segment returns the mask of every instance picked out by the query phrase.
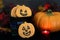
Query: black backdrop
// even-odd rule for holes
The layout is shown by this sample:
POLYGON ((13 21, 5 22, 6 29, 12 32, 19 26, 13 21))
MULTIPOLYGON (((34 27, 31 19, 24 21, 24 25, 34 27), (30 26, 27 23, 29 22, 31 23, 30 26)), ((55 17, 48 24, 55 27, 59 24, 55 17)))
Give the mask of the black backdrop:
MULTIPOLYGON (((10 17, 10 24, 9 23, 11 30, 13 31, 11 33, 8 33, 6 35, 3 35, 4 36, 4 39, 2 38, 1 40, 44 40, 44 36, 41 34, 41 31, 35 25, 35 29, 36 31, 35 31, 35 35, 34 36, 28 39, 24 39, 20 37, 17 32, 18 27, 17 27, 18 25, 16 25, 17 22, 19 22, 19 21, 28 21, 28 22, 34 23, 32 21, 29 21, 32 20, 33 17, 34 16, 34 12, 37 12, 38 10, 37 9, 39 5, 44 5, 47 2, 50 3, 51 5, 54 5, 54 2, 56 2, 57 3, 57 6, 60 6, 60 1, 59 0, 3 0, 5 7, 4 9, 6 13, 9 14, 9 16, 10 16, 10 13, 12 8, 9 7, 10 3, 12 3, 13 5, 17 5, 18 3, 19 5, 23 5, 23 4, 29 6, 31 9, 33 9, 33 15, 30 17, 29 18, 12 18, 12 17, 10 17), (8 34, 8 36, 6 36, 8 34), (17 20, 17 19, 19 19, 17 20), (20 20, 20 19, 22 19, 20 20), (15 24, 13 25, 13 24, 15 24), (11 25, 12 25, 12 26, 11 25), (14 27, 13 26, 14 26, 14 27), (6 37, 5 36, 6 36, 6 37)), ((49 36, 50 37, 50 40, 60 40, 60 32, 54 32, 54 33, 52 33, 49 36)), ((46 40, 49 38, 45 39, 46 40)))

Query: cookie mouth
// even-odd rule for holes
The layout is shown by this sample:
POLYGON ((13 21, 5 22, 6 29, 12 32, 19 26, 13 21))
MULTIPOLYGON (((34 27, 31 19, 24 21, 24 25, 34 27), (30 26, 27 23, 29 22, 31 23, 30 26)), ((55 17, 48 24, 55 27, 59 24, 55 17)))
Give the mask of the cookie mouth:
POLYGON ((27 16, 27 13, 19 13, 23 16, 27 16))
POLYGON ((23 33, 25 36, 29 36, 31 33, 31 31, 27 32, 23 32, 23 33))

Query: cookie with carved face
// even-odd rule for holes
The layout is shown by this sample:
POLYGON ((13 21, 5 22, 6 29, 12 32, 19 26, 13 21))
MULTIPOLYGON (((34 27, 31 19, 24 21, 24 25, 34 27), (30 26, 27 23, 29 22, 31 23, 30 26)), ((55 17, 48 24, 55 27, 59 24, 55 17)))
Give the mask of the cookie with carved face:
POLYGON ((24 5, 20 6, 19 6, 16 11, 16 16, 19 17, 30 17, 32 14, 32 12, 30 8, 24 5))
POLYGON ((25 22, 19 26, 18 31, 19 36, 23 38, 29 38, 34 35, 35 31, 35 29, 33 25, 33 24, 25 22))
POLYGON ((15 6, 17 7, 12 8, 11 12, 11 16, 14 17, 28 17, 32 16, 32 12, 30 8, 24 5, 20 6, 20 5, 15 6))

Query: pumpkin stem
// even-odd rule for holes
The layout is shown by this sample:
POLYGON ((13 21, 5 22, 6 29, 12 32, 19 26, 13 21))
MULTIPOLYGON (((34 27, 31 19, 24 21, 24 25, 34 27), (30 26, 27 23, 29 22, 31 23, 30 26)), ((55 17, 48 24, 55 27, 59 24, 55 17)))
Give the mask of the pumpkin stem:
POLYGON ((52 10, 50 9, 48 10, 47 11, 47 15, 53 15, 52 12, 52 10))
POLYGON ((24 6, 26 5, 21 5, 24 6))
POLYGON ((23 23, 28 23, 26 21, 23 23))

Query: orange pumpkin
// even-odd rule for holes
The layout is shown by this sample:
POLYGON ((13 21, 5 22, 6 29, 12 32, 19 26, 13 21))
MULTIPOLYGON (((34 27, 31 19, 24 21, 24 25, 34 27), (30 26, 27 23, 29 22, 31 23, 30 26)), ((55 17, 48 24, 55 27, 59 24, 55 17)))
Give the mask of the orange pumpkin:
POLYGON ((38 27, 42 29, 43 30, 49 30, 51 32, 60 31, 60 12, 51 12, 51 10, 46 11, 48 12, 40 12, 36 13, 36 15, 34 17, 34 21, 37 26, 38 27))

